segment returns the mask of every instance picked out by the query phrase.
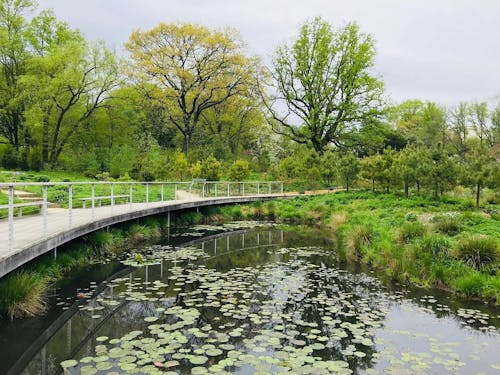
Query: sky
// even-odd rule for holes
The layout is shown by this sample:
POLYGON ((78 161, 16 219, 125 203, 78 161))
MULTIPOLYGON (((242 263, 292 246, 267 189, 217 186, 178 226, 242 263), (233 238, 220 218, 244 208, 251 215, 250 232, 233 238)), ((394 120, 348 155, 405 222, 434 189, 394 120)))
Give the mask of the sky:
POLYGON ((124 54, 123 46, 134 29, 148 30, 161 22, 192 22, 215 28, 229 26, 238 29, 250 52, 261 56, 269 64, 277 45, 293 40, 301 24, 317 16, 321 16, 336 28, 352 21, 357 22, 363 32, 372 34, 376 42, 377 53, 375 71, 385 81, 387 94, 390 100, 397 102, 409 99, 431 100, 451 107, 462 101, 487 101, 492 104, 500 100, 500 0, 216 0, 39 0, 39 9, 53 8, 58 18, 81 30, 91 40, 103 39, 117 51, 124 54))

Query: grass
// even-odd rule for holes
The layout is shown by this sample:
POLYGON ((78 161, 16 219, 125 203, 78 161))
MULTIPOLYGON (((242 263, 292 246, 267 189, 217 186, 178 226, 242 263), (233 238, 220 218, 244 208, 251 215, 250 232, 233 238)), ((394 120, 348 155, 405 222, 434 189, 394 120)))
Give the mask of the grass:
POLYGON ((6 276, 0 283, 0 311, 4 311, 11 320, 15 318, 30 317, 37 315, 45 309, 45 293, 47 284, 45 279, 36 273, 22 271, 6 276))
POLYGON ((469 298, 480 298, 496 304, 500 304, 500 287, 498 245, 500 234, 499 216, 495 205, 486 205, 480 210, 472 209, 465 198, 444 197, 440 201, 426 196, 415 196, 408 198, 399 195, 357 191, 352 193, 341 192, 316 196, 300 196, 295 198, 253 205, 222 207, 215 213, 229 219, 253 219, 260 218, 285 223, 312 225, 322 224, 329 227, 336 244, 339 255, 347 260, 360 262, 371 266, 391 281, 424 287, 439 287, 469 298))

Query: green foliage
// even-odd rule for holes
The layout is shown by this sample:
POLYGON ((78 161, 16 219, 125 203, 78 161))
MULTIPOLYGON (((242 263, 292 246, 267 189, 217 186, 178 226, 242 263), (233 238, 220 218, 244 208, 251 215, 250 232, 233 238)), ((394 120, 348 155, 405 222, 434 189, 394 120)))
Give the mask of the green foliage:
POLYGON ((429 234, 431 235, 426 235, 419 239, 416 244, 418 249, 422 251, 427 252, 431 254, 435 257, 445 257, 449 255, 450 246, 450 241, 447 237, 439 235, 433 234, 429 234))
POLYGON ((348 259, 353 260, 359 260, 362 258, 364 246, 368 245, 372 242, 374 235, 374 230, 372 226, 367 224, 363 224, 361 225, 356 225, 351 228, 347 234, 346 250, 346 255, 348 259))
POLYGON ((45 175, 40 175, 36 177, 35 181, 38 182, 48 182, 50 181, 50 177, 45 175))
POLYGON ((15 318, 30 317, 38 315, 44 310, 45 304, 45 293, 46 281, 36 273, 21 271, 17 271, 6 276, 0 280, 0 312, 4 313, 12 320, 15 318))
POLYGON ((231 166, 230 168, 229 175, 230 180, 235 181, 242 181, 247 179, 250 173, 249 164, 247 161, 243 160, 236 160, 231 166))
POLYGON ((222 163, 216 159, 211 155, 206 159, 202 161, 201 166, 201 177, 209 181, 219 181, 222 173, 222 163))
POLYGON ((351 153, 347 153, 340 156, 338 161, 337 168, 337 173, 340 179, 343 183, 347 191, 349 190, 358 178, 358 174, 360 170, 359 160, 351 153))
POLYGON ((468 265, 477 269, 480 269, 489 265, 497 265, 500 260, 500 251, 497 240, 495 238, 481 235, 476 235, 474 236, 466 236, 458 241, 454 252, 456 257, 468 265))
POLYGON ((351 125, 372 118, 380 113, 379 102, 384 85, 372 74, 375 52, 372 36, 361 33, 356 23, 351 23, 342 28, 335 30, 325 21, 319 17, 301 26, 297 39, 290 45, 284 44, 277 49, 273 64, 274 89, 283 100, 274 102, 275 106, 268 105, 276 127, 294 141, 307 144, 320 154, 324 152, 329 144, 343 144, 347 135, 352 131, 351 125), (298 127, 288 122, 289 113, 299 118, 304 126, 298 127), (287 108, 282 116, 280 105, 287 108))
POLYGON ((398 240, 403 243, 406 243, 415 239, 423 236, 426 232, 426 227, 421 223, 416 221, 414 222, 406 222, 401 225, 398 230, 398 240))
POLYGON ((445 234, 452 236, 457 234, 461 232, 462 226, 459 216, 455 214, 441 214, 439 215, 435 215, 431 220, 433 224, 434 229, 439 232, 445 234))

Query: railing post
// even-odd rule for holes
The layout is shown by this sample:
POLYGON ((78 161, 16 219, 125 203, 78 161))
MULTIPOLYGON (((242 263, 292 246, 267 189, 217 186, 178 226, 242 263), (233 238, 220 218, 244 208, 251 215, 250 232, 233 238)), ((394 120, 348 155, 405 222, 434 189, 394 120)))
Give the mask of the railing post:
POLYGON ((214 192, 216 198, 217 196, 217 184, 215 181, 214 186, 214 192))
POLYGON ((161 202, 165 201, 164 200, 164 184, 161 184, 161 202))
POLYGON ((111 208, 113 211, 114 205, 114 185, 112 182, 110 186, 111 198, 111 208))
POLYGON ((73 207, 73 187, 71 183, 69 186, 68 196, 68 200, 69 218, 69 225, 70 229, 72 227, 73 219, 72 211, 73 207))
POLYGON ((150 183, 146 182, 146 207, 148 207, 149 203, 149 184, 150 183))
POLYGON ((284 188, 283 190, 284 186, 283 188, 283 182, 281 182, 281 194, 283 194, 284 188))
POLYGON ((42 188, 42 197, 43 195, 42 202, 42 206, 43 224, 43 231, 44 237, 47 237, 47 185, 43 185, 42 188))
POLYGON ((91 195, 92 213, 92 220, 96 219, 95 218, 95 185, 93 182, 91 185, 91 195))
POLYGON ((227 186, 227 197, 231 196, 230 195, 230 184, 228 181, 227 186))
POLYGON ((246 183, 242 182, 242 196, 246 195, 245 194, 245 184, 246 183))
POLYGON ((203 182, 202 185, 202 198, 206 197, 205 196, 205 184, 207 183, 203 182))
POLYGON ((257 183, 257 195, 260 195, 260 183, 257 183))
POLYGON ((129 199, 130 209, 132 209, 133 197, 133 187, 131 183, 129 186, 129 199))
POLYGON ((272 189, 272 184, 270 181, 268 184, 268 193, 270 196, 272 189))
POLYGON ((9 251, 12 251, 13 247, 14 227, 14 186, 10 184, 9 189, 9 201, 8 205, 9 205, 8 211, 9 229, 9 251))
POLYGON ((174 184, 174 200, 177 200, 177 184, 174 184))

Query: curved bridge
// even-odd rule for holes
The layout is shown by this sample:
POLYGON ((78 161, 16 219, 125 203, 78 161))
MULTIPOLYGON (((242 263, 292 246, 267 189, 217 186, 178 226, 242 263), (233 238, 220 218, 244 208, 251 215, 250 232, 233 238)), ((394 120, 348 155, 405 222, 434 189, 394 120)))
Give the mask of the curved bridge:
POLYGON ((139 183, 121 182, 36 183, 22 183, 0 184, 0 189, 8 194, 9 205, 0 205, 0 214, 2 209, 7 218, 0 221, 0 277, 41 255, 50 251, 56 252, 58 246, 89 233, 112 225, 152 215, 166 213, 170 223, 170 214, 176 211, 211 206, 252 202, 285 197, 282 182, 207 182, 202 179, 191 182, 145 182, 139 183), (28 208, 40 209, 40 213, 24 216, 22 210, 28 208), (35 195, 26 202, 22 197, 29 194, 35 195), (58 198, 57 206, 48 199, 52 197, 58 198), (14 218, 15 212, 19 217, 14 218))

